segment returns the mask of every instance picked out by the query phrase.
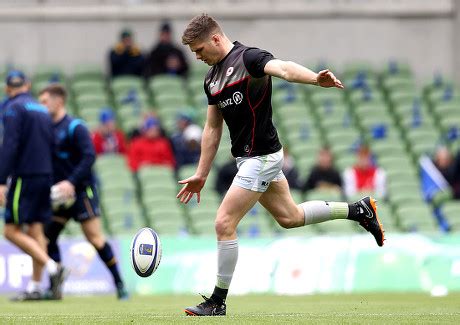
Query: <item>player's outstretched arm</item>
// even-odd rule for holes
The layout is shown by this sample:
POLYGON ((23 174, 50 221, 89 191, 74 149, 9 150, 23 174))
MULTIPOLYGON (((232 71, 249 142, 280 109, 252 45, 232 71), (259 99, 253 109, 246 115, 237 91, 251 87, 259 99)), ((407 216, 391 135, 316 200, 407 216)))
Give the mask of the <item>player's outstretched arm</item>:
POLYGON ((208 105, 207 120, 203 132, 201 146, 201 151, 200 160, 196 171, 194 175, 186 179, 179 181, 179 183, 184 185, 177 195, 176 197, 183 203, 187 204, 192 198, 194 194, 196 194, 198 203, 200 202, 200 194, 201 190, 204 186, 212 165, 214 159, 218 149, 222 133, 223 123, 223 117, 216 105, 208 105))
POLYGON ((306 84, 311 84, 329 88, 330 87, 334 87, 342 89, 344 88, 340 80, 336 78, 332 72, 328 70, 323 70, 318 73, 313 72, 309 69, 291 61, 285 61, 277 59, 273 59, 266 63, 264 68, 264 72, 269 75, 283 79, 290 82, 306 84))

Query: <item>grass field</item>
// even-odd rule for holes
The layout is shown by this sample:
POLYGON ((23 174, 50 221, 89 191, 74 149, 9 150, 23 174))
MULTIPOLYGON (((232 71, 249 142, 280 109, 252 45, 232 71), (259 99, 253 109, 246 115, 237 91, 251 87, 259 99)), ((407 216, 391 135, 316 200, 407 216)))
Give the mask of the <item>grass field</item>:
POLYGON ((326 295, 304 296, 253 296, 229 297, 228 302, 228 316, 211 318, 185 317, 182 311, 183 307, 197 303, 202 298, 198 296, 137 296, 126 302, 118 302, 113 296, 91 297, 67 297, 63 302, 45 302, 11 303, 4 297, 0 297, 0 323, 69 324, 121 323, 126 324, 176 323, 225 324, 268 324, 272 323, 291 324, 355 324, 360 323, 413 324, 460 324, 460 294, 451 294, 445 297, 434 298, 424 294, 364 294, 362 295, 326 295))

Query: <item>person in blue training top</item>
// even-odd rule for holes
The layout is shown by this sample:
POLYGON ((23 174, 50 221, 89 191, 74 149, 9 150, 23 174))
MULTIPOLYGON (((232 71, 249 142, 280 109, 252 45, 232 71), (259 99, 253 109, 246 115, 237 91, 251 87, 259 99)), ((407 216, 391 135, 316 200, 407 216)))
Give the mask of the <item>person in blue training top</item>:
POLYGON ((45 107, 39 104, 29 93, 30 83, 24 74, 19 71, 10 71, 6 79, 6 93, 8 98, 3 107, 4 140, 0 150, 0 206, 6 206, 4 234, 6 238, 26 253, 31 256, 33 260, 34 272, 25 292, 21 293, 12 299, 17 301, 30 300, 37 300, 41 298, 40 285, 40 276, 42 268, 46 268, 51 278, 51 292, 57 293, 61 290, 62 284, 67 274, 67 270, 56 263, 46 254, 46 240, 44 234, 44 226, 49 220, 51 216, 50 197, 50 189, 52 177, 52 158, 53 144, 52 123, 45 107), (23 225, 28 225, 27 232, 22 231, 23 225))
MULTIPOLYGON (((128 295, 118 269, 117 262, 110 244, 106 240, 102 232, 98 196, 95 185, 95 178, 92 171, 92 167, 96 159, 96 155, 89 131, 81 120, 70 117, 66 112, 65 104, 67 96, 65 88, 58 84, 51 84, 39 92, 39 100, 47 109, 52 119, 56 148, 53 163, 54 175, 52 192, 55 192, 57 196, 65 199, 75 198, 74 203, 67 205, 53 205, 53 216, 51 221, 47 226, 45 232, 48 242, 48 251, 50 255, 57 263, 61 263, 61 258, 57 241, 60 233, 71 218, 80 223, 83 232, 88 241, 95 247, 101 259, 106 265, 113 277, 119 299, 127 299, 128 295)), ((60 299, 60 295, 56 296, 51 292, 47 299, 60 299)))

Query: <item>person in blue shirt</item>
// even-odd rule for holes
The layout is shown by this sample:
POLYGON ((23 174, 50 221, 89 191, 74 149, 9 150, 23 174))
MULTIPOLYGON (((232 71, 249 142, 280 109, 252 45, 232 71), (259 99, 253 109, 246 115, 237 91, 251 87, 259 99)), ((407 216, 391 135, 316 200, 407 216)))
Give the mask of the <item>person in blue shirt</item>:
MULTIPOLYGON (((48 242, 48 253, 57 263, 61 263, 61 258, 57 241, 60 234, 69 220, 73 219, 81 224, 82 231, 87 239, 96 249, 101 259, 106 265, 113 277, 119 299, 127 299, 128 295, 118 269, 117 262, 111 246, 104 237, 101 226, 98 196, 95 184, 95 178, 92 171, 92 167, 96 159, 96 155, 89 131, 81 120, 70 117, 66 112, 65 104, 67 96, 65 88, 58 84, 51 84, 39 92, 39 100, 48 110, 53 122, 52 130, 54 130, 55 146, 55 151, 53 163, 54 174, 52 192, 52 197, 64 198, 63 202, 70 202, 69 204, 53 205, 53 216, 51 221, 47 226, 45 232, 48 242)), ((49 295, 48 299, 60 299, 60 296, 49 295)))
POLYGON ((39 104, 29 93, 30 83, 22 71, 9 71, 6 80, 6 93, 8 98, 3 107, 3 120, 4 134, 3 143, 0 149, 0 206, 5 206, 5 221, 4 234, 6 238, 33 258, 34 271, 26 291, 20 294, 12 300, 18 301, 29 300, 37 300, 41 298, 40 285, 40 276, 42 268, 46 268, 51 278, 51 292, 57 293, 61 290, 62 284, 67 274, 67 270, 56 263, 49 257, 46 251, 46 240, 44 234, 44 226, 49 220, 51 216, 50 199, 50 190, 52 174, 52 156, 53 146, 52 123, 45 107, 39 104), (22 230, 24 225, 28 226, 27 233, 22 230))

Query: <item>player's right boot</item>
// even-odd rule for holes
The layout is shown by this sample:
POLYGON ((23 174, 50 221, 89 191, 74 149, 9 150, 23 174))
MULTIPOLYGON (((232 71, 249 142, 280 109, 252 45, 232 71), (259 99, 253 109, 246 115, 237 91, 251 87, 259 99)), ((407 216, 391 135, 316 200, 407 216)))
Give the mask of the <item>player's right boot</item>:
POLYGON ((70 272, 68 269, 62 266, 59 266, 58 271, 55 275, 51 275, 50 278, 50 288, 47 294, 47 299, 52 300, 61 300, 62 298, 62 292, 63 288, 62 287, 65 280, 69 274, 70 272))
POLYGON ((356 202, 352 204, 356 209, 356 212, 351 215, 349 219, 357 221, 362 227, 373 235, 378 245, 379 246, 383 246, 385 238, 384 235, 384 230, 382 224, 381 224, 377 214, 377 208, 376 201, 374 198, 367 196, 356 202))
POLYGON ((128 292, 125 287, 123 283, 120 283, 116 285, 117 293, 117 298, 122 301, 127 300, 129 299, 129 295, 128 292))
POLYGON ((211 299, 206 297, 207 296, 202 295, 204 301, 196 306, 192 307, 188 307, 184 310, 187 316, 226 316, 226 303, 218 304, 211 299))
POLYGON ((18 295, 11 298, 10 301, 16 302, 29 301, 36 301, 43 300, 43 297, 41 292, 37 291, 29 292, 25 291, 18 294, 18 295))

